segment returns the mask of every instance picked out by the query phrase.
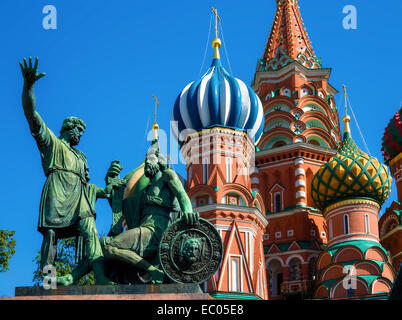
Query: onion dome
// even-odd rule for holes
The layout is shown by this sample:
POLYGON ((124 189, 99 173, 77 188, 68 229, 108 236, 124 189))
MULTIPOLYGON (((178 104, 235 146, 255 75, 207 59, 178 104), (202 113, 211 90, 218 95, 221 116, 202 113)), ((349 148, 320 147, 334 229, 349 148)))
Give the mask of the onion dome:
POLYGON ((382 148, 381 150, 383 154, 384 158, 387 163, 395 157, 402 152, 402 107, 390 121, 388 125, 385 129, 384 135, 382 139, 382 148))
POLYGON ((256 144, 262 135, 264 124, 264 115, 261 101, 252 88, 239 79, 231 76, 222 65, 219 54, 219 50, 221 43, 220 39, 216 37, 212 43, 214 50, 214 57, 211 66, 203 76, 198 80, 188 84, 177 97, 173 110, 172 119, 172 130, 174 135, 180 142, 184 141, 186 136, 192 131, 198 131, 216 126, 228 127, 233 129, 244 130, 249 136, 252 141, 256 144))
POLYGON ((322 166, 313 178, 311 188, 311 195, 316 207, 322 210, 334 203, 349 198, 367 198, 377 201, 380 205, 385 202, 389 195, 391 190, 391 183, 392 179, 389 172, 388 167, 382 164, 375 158, 359 150, 351 136, 349 125, 350 118, 347 114, 343 119, 345 126, 345 130, 342 142, 336 155, 332 157, 329 161, 322 166))

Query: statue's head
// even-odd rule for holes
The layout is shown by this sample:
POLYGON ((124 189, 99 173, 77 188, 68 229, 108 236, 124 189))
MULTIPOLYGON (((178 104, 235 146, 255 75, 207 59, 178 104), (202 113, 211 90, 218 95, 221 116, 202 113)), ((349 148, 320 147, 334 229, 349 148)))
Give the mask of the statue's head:
POLYGON ((159 171, 164 171, 167 167, 167 163, 165 158, 162 153, 159 152, 159 147, 157 146, 152 145, 148 151, 146 156, 145 163, 144 172, 145 176, 149 178, 153 178, 159 171))
POLYGON ((193 263, 200 259, 202 246, 200 239, 189 237, 184 243, 183 247, 183 251, 182 253, 185 260, 190 263, 193 263))
POLYGON ((86 128, 86 124, 80 118, 71 116, 71 117, 66 118, 63 122, 62 127, 60 131, 60 135, 61 137, 65 137, 69 142, 71 146, 79 145, 80 139, 84 132, 86 128))

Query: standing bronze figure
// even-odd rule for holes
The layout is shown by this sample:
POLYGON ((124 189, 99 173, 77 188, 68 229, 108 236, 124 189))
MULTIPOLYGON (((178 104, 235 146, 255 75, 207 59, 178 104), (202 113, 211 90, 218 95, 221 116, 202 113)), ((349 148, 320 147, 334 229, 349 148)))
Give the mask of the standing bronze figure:
POLYGON ((81 263, 71 274, 57 279, 60 284, 69 285, 75 282, 90 271, 94 271, 96 283, 100 284, 109 283, 109 279, 104 275, 103 260, 103 254, 95 223, 95 202, 97 198, 108 198, 108 191, 92 184, 88 184, 89 178, 87 161, 85 155, 75 147, 80 141, 86 127, 85 123, 80 118, 70 117, 64 121, 58 138, 46 125, 36 110, 34 83, 44 76, 44 73, 37 74, 38 61, 37 57, 33 66, 31 57, 28 63, 25 58, 20 65, 24 81, 22 96, 22 103, 25 115, 32 135, 37 143, 46 180, 41 196, 38 229, 44 237, 41 249, 41 267, 54 264, 57 247, 57 239, 80 235, 83 246, 81 263))

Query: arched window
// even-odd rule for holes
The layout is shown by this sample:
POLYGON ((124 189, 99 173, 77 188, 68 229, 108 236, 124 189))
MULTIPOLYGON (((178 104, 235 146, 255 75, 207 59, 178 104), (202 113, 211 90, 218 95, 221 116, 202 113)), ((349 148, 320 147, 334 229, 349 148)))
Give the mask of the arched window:
POLYGON ((281 193, 277 192, 274 195, 274 212, 278 212, 281 211, 281 193))
POLYGON ((344 234, 349 234, 349 217, 346 213, 344 216, 344 234))
POLYGON ((232 256, 230 258, 230 279, 231 277, 230 286, 230 291, 241 291, 240 269, 241 262, 240 257, 232 256))
POLYGON ((284 194, 285 190, 280 184, 281 178, 281 174, 277 169, 274 173, 275 178, 279 183, 274 184, 269 191, 270 207, 270 211, 273 213, 282 211, 284 208, 284 194))
POLYGON ((316 276, 316 269, 317 259, 316 257, 312 257, 309 262, 309 279, 311 280, 315 280, 316 276))
POLYGON ((228 157, 225 158, 226 166, 226 181, 227 183, 231 183, 232 181, 232 158, 228 157))
POLYGON ((365 214, 365 233, 368 234, 370 233, 369 218, 368 214, 365 214))
POLYGON ((203 166, 202 164, 203 170, 203 184, 207 184, 208 183, 209 173, 208 158, 204 158, 203 161, 203 166))
POLYGON ((292 281, 298 280, 302 280, 302 267, 300 259, 296 258, 293 258, 290 262, 289 264, 290 274, 289 280, 292 281))
POLYGON ((271 298, 272 297, 276 297, 280 296, 281 292, 281 285, 283 281, 282 271, 282 267, 280 262, 277 260, 271 260, 269 264, 267 269, 268 277, 268 286, 271 298))

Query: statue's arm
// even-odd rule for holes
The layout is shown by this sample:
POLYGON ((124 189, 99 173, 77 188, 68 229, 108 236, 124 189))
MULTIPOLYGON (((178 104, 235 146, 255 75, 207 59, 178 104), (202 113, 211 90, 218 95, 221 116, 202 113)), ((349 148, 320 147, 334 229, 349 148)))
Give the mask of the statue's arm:
POLYGON ((29 87, 25 82, 24 85, 22 95, 22 103, 24 111, 25 116, 29 124, 29 125, 31 132, 38 132, 40 127, 40 122, 38 113, 36 112, 35 103, 34 86, 32 85, 29 87))
POLYGON ((36 104, 34 90, 34 86, 35 82, 41 78, 46 75, 43 73, 37 75, 38 58, 36 58, 34 66, 32 66, 32 61, 31 57, 28 64, 25 58, 22 65, 21 61, 19 64, 21 68, 22 73, 24 80, 24 84, 22 94, 22 103, 24 111, 25 116, 29 124, 31 132, 35 134, 40 130, 41 125, 42 121, 39 115, 36 111, 36 104))
POLYGON ((107 188, 103 188, 96 186, 96 198, 99 199, 97 198, 109 199, 111 195, 111 189, 107 188))
POLYGON ((167 184, 172 192, 176 197, 179 203, 182 212, 187 223, 192 224, 198 219, 198 213, 194 213, 191 202, 178 176, 173 170, 167 169, 164 173, 167 184))

